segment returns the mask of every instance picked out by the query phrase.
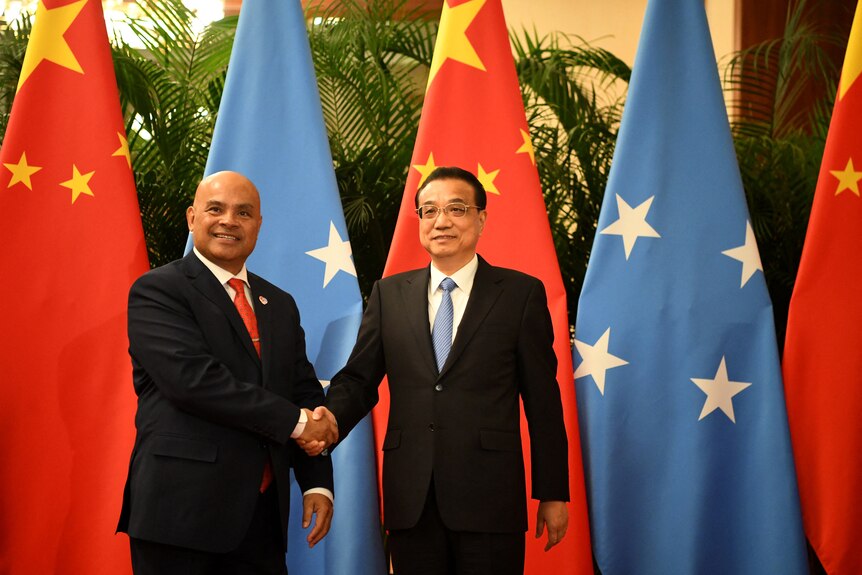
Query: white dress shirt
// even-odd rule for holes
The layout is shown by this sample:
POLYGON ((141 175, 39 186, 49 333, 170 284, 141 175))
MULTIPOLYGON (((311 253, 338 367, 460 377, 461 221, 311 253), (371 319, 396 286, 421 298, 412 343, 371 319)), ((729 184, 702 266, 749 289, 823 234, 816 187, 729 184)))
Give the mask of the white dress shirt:
POLYGON ((439 286, 443 279, 449 277, 458 285, 450 292, 454 311, 452 337, 454 342, 460 322, 463 317, 472 288, 478 266, 478 257, 474 254, 473 258, 461 268, 450 276, 446 276, 432 264, 430 268, 430 279, 428 289, 428 303, 429 329, 433 331, 433 327, 437 312, 441 303, 443 290, 439 286))

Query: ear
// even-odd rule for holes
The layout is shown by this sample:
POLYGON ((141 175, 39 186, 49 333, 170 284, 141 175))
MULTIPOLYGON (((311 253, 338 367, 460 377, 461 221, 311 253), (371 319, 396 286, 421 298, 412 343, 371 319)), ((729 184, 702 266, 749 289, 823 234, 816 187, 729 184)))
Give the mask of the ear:
POLYGON ((487 217, 487 210, 483 210, 479 212, 479 234, 481 235, 482 232, 484 228, 487 217))
POLYGON ((188 229, 190 232, 193 231, 195 214, 193 206, 189 206, 186 211, 186 216, 188 229))

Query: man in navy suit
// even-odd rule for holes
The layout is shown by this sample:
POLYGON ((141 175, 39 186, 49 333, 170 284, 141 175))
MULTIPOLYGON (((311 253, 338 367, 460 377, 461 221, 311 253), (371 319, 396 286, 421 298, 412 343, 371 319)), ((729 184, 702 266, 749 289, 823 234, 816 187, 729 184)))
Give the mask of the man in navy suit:
MULTIPOLYGON (((384 441, 383 485, 384 519, 397 575, 491 573, 497 575, 522 574, 527 524, 525 481, 520 429, 520 400, 528 421, 531 450, 532 498, 540 500, 535 536, 548 529, 547 550, 563 538, 567 525, 568 477, 566 437, 553 348, 553 329, 542 282, 518 271, 491 266, 475 252, 487 218, 485 189, 474 175, 460 168, 443 167, 431 172, 416 194, 420 242, 431 257, 431 266, 383 278, 373 287, 354 349, 345 367, 333 378, 326 402, 330 415, 321 408, 313 416, 335 421, 343 438, 377 402, 380 379, 387 374, 390 396, 389 420, 384 441)), ((325 441, 304 444, 312 454, 327 445, 325 441)))
POLYGON ((307 540, 312 547, 329 531, 332 513, 333 484, 331 461, 327 456, 310 457, 291 438, 326 435, 334 441, 334 431, 309 417, 310 410, 323 403, 324 393, 307 356, 297 306, 290 295, 247 270, 244 264, 254 248, 262 221, 258 191, 248 179, 236 172, 220 172, 203 179, 187 212, 188 227, 193 232, 194 250, 185 257, 147 273, 135 282, 129 294, 128 325, 134 385, 138 397, 137 430, 118 529, 129 534, 133 568, 136 574, 287 573, 284 560, 289 504, 289 474, 291 467, 303 492, 304 528, 314 523, 307 540))

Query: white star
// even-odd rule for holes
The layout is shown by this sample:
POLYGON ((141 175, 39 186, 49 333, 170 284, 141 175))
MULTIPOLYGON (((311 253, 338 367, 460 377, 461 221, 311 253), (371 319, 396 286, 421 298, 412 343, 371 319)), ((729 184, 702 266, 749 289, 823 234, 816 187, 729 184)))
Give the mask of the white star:
POLYGON ((721 252, 725 255, 742 262, 742 271, 740 287, 743 287, 747 282, 758 270, 763 271, 755 236, 751 224, 747 220, 745 243, 741 246, 721 252))
POLYGON ((652 196, 633 209, 617 194, 616 196, 619 214, 619 219, 613 222, 600 232, 601 234, 620 235, 623 239, 626 259, 628 259, 638 237, 662 237, 646 221, 646 217, 655 196, 652 196))
POLYGON ((610 369, 629 364, 625 360, 608 353, 610 329, 609 327, 593 346, 575 339, 575 346, 582 359, 574 374, 575 379, 591 375, 601 394, 604 394, 605 379, 606 371, 610 369))
POLYGON ((734 396, 751 385, 752 383, 729 381, 725 359, 723 355, 714 379, 703 379, 691 378, 692 382, 696 384, 707 396, 705 403, 699 417, 699 421, 719 407, 734 424, 735 419, 732 400, 734 396))
POLYGON ((325 269, 323 287, 325 288, 328 284, 339 271, 343 271, 355 277, 357 275, 352 257, 352 251, 349 240, 345 241, 342 240, 333 222, 330 222, 330 226, 328 246, 305 252, 311 256, 326 263, 325 269))

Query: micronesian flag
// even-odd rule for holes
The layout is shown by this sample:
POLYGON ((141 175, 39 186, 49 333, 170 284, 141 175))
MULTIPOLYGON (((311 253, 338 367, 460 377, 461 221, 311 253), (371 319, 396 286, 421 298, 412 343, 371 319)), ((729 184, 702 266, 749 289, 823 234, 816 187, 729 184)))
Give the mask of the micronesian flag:
MULTIPOLYGON (((307 353, 324 384, 345 364, 355 340, 362 313, 362 302, 331 158, 302 8, 299 0, 246 0, 243 4, 206 170, 207 174, 229 169, 244 174, 258 187, 265 216, 256 248, 248 262, 248 268, 290 293, 297 300, 306 337, 307 353)), ((292 573, 380 575, 386 571, 382 545, 372 432, 369 416, 355 429, 333 454, 336 502, 331 532, 310 551, 301 525, 302 503, 298 485, 293 481, 289 538, 288 569, 292 573)))
POLYGON ((649 0, 612 167, 578 310, 573 357, 586 470, 594 554, 602 574, 807 574, 806 555, 772 311, 743 190, 702 0, 649 0))

